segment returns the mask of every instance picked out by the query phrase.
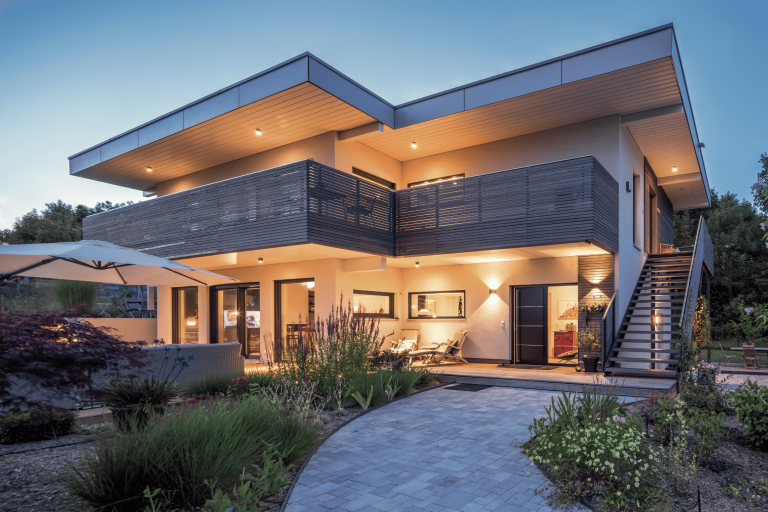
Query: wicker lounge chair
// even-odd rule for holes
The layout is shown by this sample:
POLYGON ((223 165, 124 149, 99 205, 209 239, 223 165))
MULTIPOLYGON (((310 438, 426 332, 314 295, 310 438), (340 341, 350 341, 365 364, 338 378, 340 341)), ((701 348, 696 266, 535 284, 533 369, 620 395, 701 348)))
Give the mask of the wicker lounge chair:
POLYGON ((416 358, 426 357, 425 366, 436 360, 435 364, 439 366, 444 360, 450 359, 457 362, 469 363, 464 358, 460 356, 461 350, 467 336, 467 330, 457 330, 454 334, 453 338, 448 340, 444 343, 435 344, 422 350, 417 350, 409 353, 404 357, 408 358, 408 365, 410 368, 416 358))

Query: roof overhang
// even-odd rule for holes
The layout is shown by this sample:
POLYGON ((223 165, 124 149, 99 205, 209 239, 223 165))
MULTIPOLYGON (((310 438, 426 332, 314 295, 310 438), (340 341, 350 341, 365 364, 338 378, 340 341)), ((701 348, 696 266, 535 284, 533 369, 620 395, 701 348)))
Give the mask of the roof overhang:
POLYGON ((144 190, 160 182, 331 131, 343 131, 376 121, 394 127, 394 107, 382 99, 309 53, 299 56, 187 105, 70 157, 69 162, 70 174, 140 190, 144 190), (261 130, 262 136, 255 136, 255 129, 261 130), (146 171, 147 167, 154 169, 151 174, 146 171))
POLYGON ((399 105, 395 107, 310 54, 301 55, 69 158, 71 174, 143 190, 164 181, 326 132, 360 129, 349 136, 398 160, 404 161, 607 116, 620 115, 672 200, 675 209, 708 206, 712 200, 673 26, 669 24, 399 105), (685 182, 666 182, 676 165, 678 175, 690 175, 685 182), (265 136, 254 137, 255 128, 263 130, 265 136), (145 170, 152 165, 151 177, 145 170))

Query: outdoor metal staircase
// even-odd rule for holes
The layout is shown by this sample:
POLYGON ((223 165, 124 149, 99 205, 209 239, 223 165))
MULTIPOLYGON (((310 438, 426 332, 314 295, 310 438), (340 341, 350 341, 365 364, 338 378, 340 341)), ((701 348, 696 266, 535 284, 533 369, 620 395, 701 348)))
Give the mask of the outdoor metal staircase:
POLYGON ((634 290, 625 314, 621 322, 614 345, 608 354, 606 372, 613 374, 646 375, 669 378, 675 378, 680 354, 679 344, 681 331, 680 322, 691 266, 693 251, 650 255, 646 261, 634 290))
POLYGON ((695 243, 691 250, 649 255, 644 265, 618 328, 614 328, 616 305, 616 293, 603 319, 603 357, 605 375, 650 376, 664 378, 678 378, 680 366, 684 363, 685 351, 681 348, 692 339, 693 320, 698 298, 701 294, 702 277, 712 275, 714 253, 712 243, 703 218, 700 218, 695 243))

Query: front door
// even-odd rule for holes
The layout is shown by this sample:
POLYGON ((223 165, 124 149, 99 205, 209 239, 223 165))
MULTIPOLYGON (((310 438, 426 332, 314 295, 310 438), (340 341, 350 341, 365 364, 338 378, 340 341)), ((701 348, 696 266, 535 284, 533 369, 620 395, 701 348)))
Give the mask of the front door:
POLYGON ((546 344, 545 346, 547 323, 547 286, 542 286, 514 287, 515 307, 515 328, 516 362, 524 364, 534 364, 538 365, 547 363, 546 344))

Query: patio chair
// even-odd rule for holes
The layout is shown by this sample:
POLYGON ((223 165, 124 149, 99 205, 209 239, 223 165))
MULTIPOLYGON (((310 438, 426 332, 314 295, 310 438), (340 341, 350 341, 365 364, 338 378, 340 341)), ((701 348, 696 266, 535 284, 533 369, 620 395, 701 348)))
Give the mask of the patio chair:
POLYGON ((403 329, 401 332, 401 337, 390 342, 392 345, 391 351, 399 355, 405 352, 410 352, 418 347, 418 337, 419 329, 403 329))
POLYGON ((467 336, 467 330, 457 330, 454 334, 453 338, 444 343, 436 344, 429 348, 422 350, 416 350, 405 355, 408 360, 408 366, 412 367, 413 362, 416 358, 427 357, 423 365, 428 365, 436 359, 436 365, 439 366, 443 360, 450 359, 457 362, 469 363, 464 358, 460 356, 461 350, 467 336))
POLYGON ((743 345, 743 367, 746 369, 748 364, 752 364, 754 370, 759 368, 758 362, 758 358, 755 349, 754 345, 743 345), (751 363, 747 362, 751 360, 751 363))
POLYGON ((721 343, 719 343, 719 345, 725 361, 722 366, 725 367, 729 365, 734 367, 736 366, 732 361, 736 356, 731 355, 727 355, 727 354, 723 348, 721 343))

